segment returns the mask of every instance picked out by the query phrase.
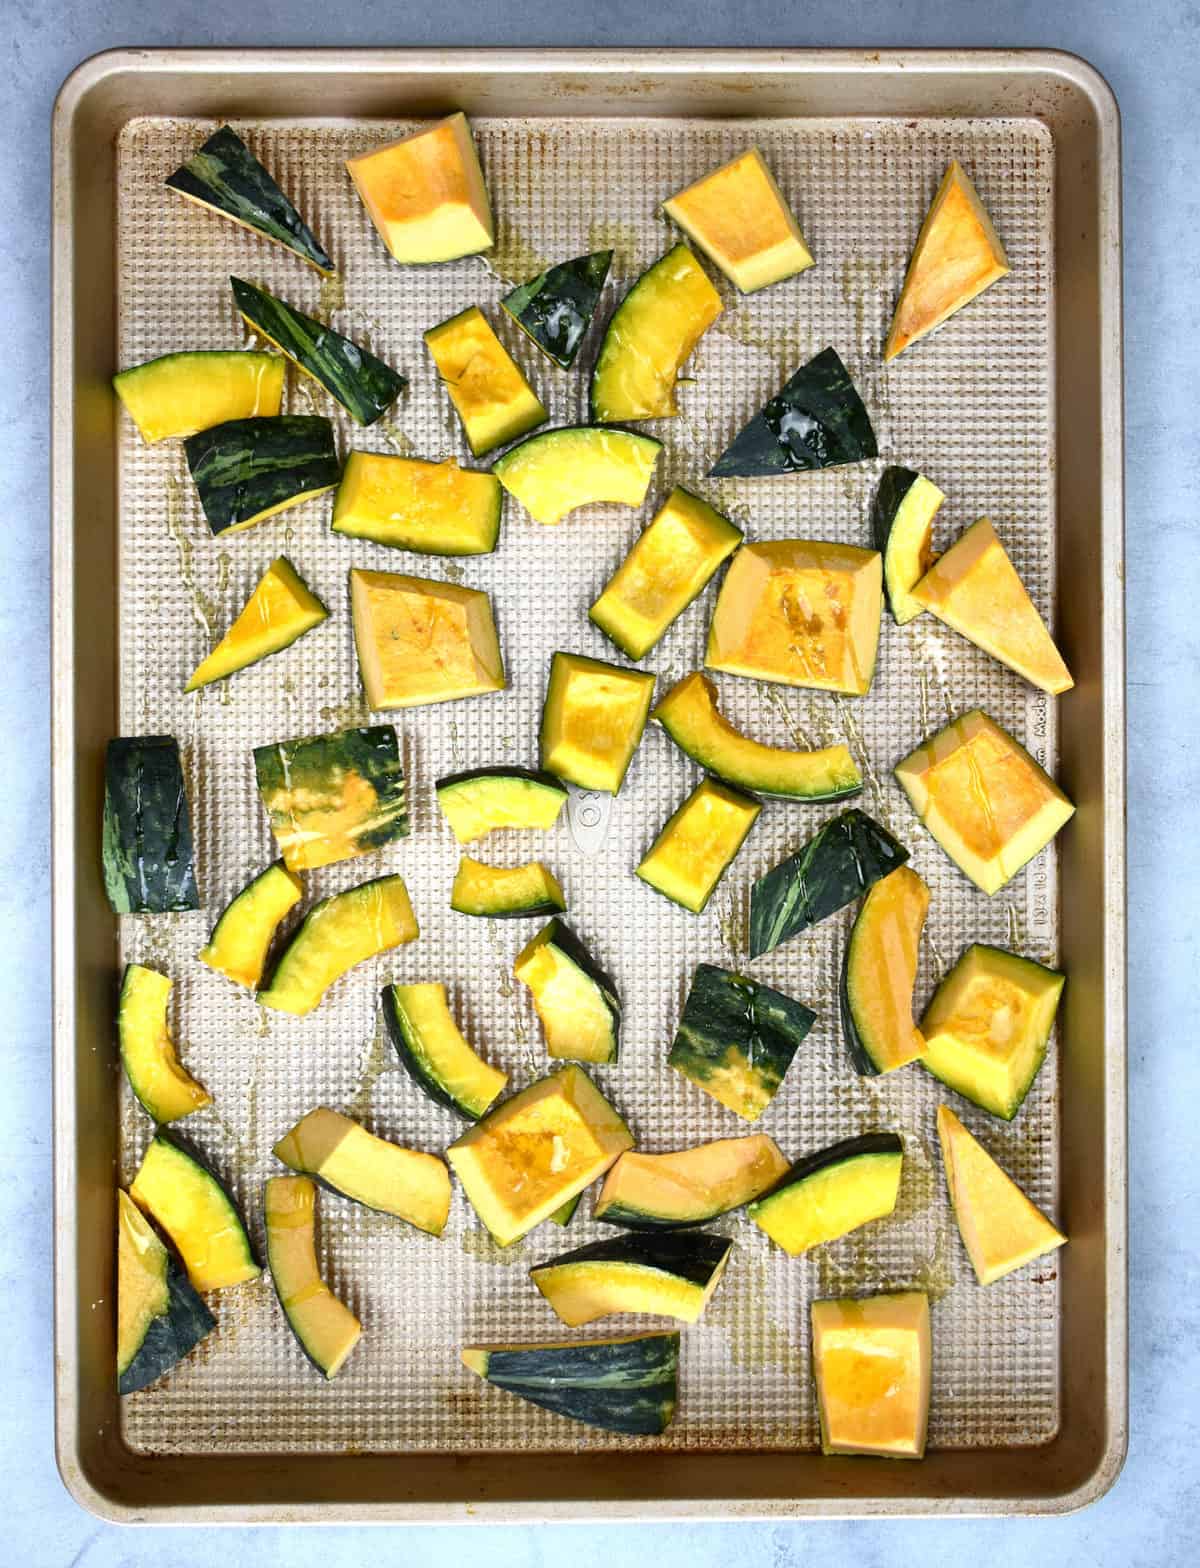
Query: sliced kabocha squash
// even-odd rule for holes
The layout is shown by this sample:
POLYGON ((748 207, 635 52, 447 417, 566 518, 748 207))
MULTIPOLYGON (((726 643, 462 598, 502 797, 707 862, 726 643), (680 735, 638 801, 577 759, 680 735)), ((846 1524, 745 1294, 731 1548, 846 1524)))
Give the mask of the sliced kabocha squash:
POLYGON ((286 1318, 305 1355, 328 1380, 336 1377, 361 1336, 361 1323, 333 1293, 321 1277, 315 1250, 316 1185, 305 1176, 269 1177, 265 1190, 264 1214, 268 1265, 275 1291, 286 1318))
POLYGON ((948 167, 917 238, 884 349, 885 362, 893 359, 912 343, 927 334, 1011 270, 1002 244, 972 182, 956 159, 948 167))
POLYGON ((149 914, 190 910, 199 908, 188 803, 177 740, 170 736, 120 737, 109 741, 106 752, 104 805, 102 829, 102 865, 105 890, 112 909, 119 914, 149 914))
POLYGON ((701 964, 696 969, 668 1059, 669 1065, 747 1122, 757 1120, 777 1093, 797 1051, 817 1017, 807 1006, 751 979, 713 965, 701 964))
POLYGON ((643 733, 652 700, 655 676, 573 654, 556 652, 552 659, 540 726, 541 766, 555 776, 584 789, 618 793, 643 733))
POLYGON ((702 1224, 743 1206, 774 1185, 788 1170, 788 1163, 773 1140, 765 1133, 713 1141, 689 1149, 656 1155, 633 1151, 622 1154, 605 1177, 595 1208, 594 1219, 633 1230, 669 1231, 702 1224))
POLYGON ((846 1139, 797 1161, 772 1189, 749 1204, 746 1211, 755 1224, 791 1256, 797 1256, 893 1212, 898 1197, 903 1161, 903 1142, 895 1133, 872 1133, 846 1139))
POLYGON ((464 855, 461 859, 452 885, 451 908, 459 913, 488 918, 522 918, 551 914, 565 910, 566 902, 560 883, 542 862, 534 861, 516 868, 499 868, 484 864, 464 855))
POLYGON ((471 843, 493 831, 504 829, 547 829, 553 826, 568 798, 568 792, 558 779, 547 773, 501 766, 473 770, 445 777, 436 782, 436 797, 458 843, 471 843))
POLYGON ((586 1425, 624 1434, 657 1435, 670 1424, 676 1404, 679 1345, 679 1332, 655 1332, 624 1338, 537 1345, 494 1345, 464 1349, 461 1354, 464 1365, 486 1381, 533 1404, 586 1425))
POLYGON ((591 387, 592 418, 599 425, 678 415, 675 388, 680 369, 723 309, 720 297, 687 245, 675 245, 634 283, 610 319, 594 369, 591 387))
POLYGON ((909 866, 902 865, 869 888, 858 913, 847 944, 841 982, 841 1014, 844 1039, 855 1071, 863 1075, 878 1075, 895 1070, 924 1055, 925 1039, 913 1020, 912 999, 918 963, 918 949, 930 899, 928 886, 909 866))
POLYGON ((1074 806, 1027 751, 1018 742, 978 708, 949 724, 898 764, 894 772, 920 820, 960 869, 987 894, 995 894, 1049 843, 1074 813, 1074 806))
POLYGON ((118 1189, 117 1244, 117 1374, 119 1395, 127 1395, 149 1386, 186 1356, 216 1325, 212 1314, 190 1282, 184 1269, 125 1191, 118 1189))
POLYGON ((697 1323, 720 1282, 734 1243, 729 1238, 694 1232, 654 1236, 631 1235, 587 1244, 532 1268, 529 1276, 562 1322, 575 1327, 612 1314, 649 1313, 697 1323))
POLYGON ((720 590, 710 628, 705 661, 708 668, 751 678, 854 695, 867 694, 874 674, 882 608, 882 563, 878 552, 837 544, 795 539, 744 545, 734 557, 720 590))
POLYGON ((501 306, 534 343, 560 368, 570 369, 594 315, 611 264, 612 250, 604 250, 555 265, 501 298, 501 306))
POLYGON ((601 1064, 613 1064, 618 1057, 621 1005, 613 979, 593 960, 589 952, 563 921, 555 918, 518 954, 513 967, 514 977, 528 986, 545 1033, 548 1053, 552 1057, 601 1064))
POLYGON ((160 1129, 149 1145, 129 1193, 134 1202, 167 1233, 182 1258, 192 1285, 199 1291, 226 1288, 258 1277, 261 1272, 244 1223, 229 1193, 193 1146, 160 1129))
POLYGON ((491 553, 496 547, 500 530, 502 489, 495 475, 462 469, 453 458, 438 462, 365 452, 349 453, 335 499, 331 527, 335 533, 417 553, 460 556, 491 553))
POLYGON ((703 912, 720 880, 736 856, 762 808, 758 800, 712 778, 704 778, 670 818, 635 871, 638 877, 670 900, 693 913, 703 912))
POLYGON ((169 1028, 167 1012, 172 983, 167 976, 139 964, 129 964, 125 970, 118 1007, 118 1035, 122 1063, 135 1096, 156 1123, 163 1124, 178 1120, 213 1103, 211 1095, 185 1071, 178 1058, 169 1028))
POLYGON ((762 876, 752 887, 749 924, 750 957, 760 957, 795 935, 815 925, 861 897, 868 889, 909 860, 908 852, 886 829, 855 807, 830 820, 796 853, 762 876))
POLYGON ((508 1246, 549 1217, 598 1178, 634 1142, 627 1125, 579 1067, 572 1065, 557 1071, 495 1107, 448 1148, 446 1157, 481 1221, 500 1246, 508 1246))
POLYGON ((750 293, 808 269, 814 262, 796 222, 760 150, 754 147, 701 178, 663 203, 663 210, 743 293, 750 293))
POLYGON ((261 352, 215 350, 181 352, 166 355, 114 375, 113 387, 146 443, 187 436, 232 419, 279 415, 283 393, 285 361, 277 355, 261 352))
POLYGON ((641 660, 702 591, 722 563, 742 543, 743 535, 730 521, 698 497, 676 486, 589 611, 589 617, 630 659, 641 660))
POLYGON ((271 417, 232 420, 190 436, 184 443, 186 461, 212 534, 221 535, 250 527, 285 509, 335 488, 340 472, 331 422, 322 416, 282 415, 271 417))
POLYGON ((846 1298, 814 1301, 811 1306, 812 1349, 823 1454, 832 1455, 875 1455, 890 1458, 920 1458, 924 1456, 932 1375, 932 1354, 928 1297, 922 1292, 913 1291, 858 1299, 846 1298))
POLYGON ((366 154, 347 160, 346 168, 386 248, 398 262, 413 264, 444 262, 490 249, 494 241, 494 227, 487 192, 467 118, 459 112, 366 154))
POLYGON ((547 420, 547 410, 478 307, 472 306, 424 333, 424 341, 462 423, 472 454, 479 456, 524 434, 547 420))
POLYGON ((195 670, 183 690, 189 692, 223 679, 269 656, 285 649, 328 617, 327 609, 305 584, 286 557, 280 556, 272 564, 257 584, 245 606, 220 642, 195 670))
POLYGON ((290 871, 301 872, 366 854, 408 834, 407 793, 396 730, 391 724, 351 729, 254 748, 256 782, 285 865, 290 871))
POLYGON ((355 644, 363 686, 371 709, 386 710, 461 699, 504 689, 506 682, 491 603, 486 592, 432 579, 351 568, 350 582, 355 644))
POLYGON ((933 563, 931 544, 933 521, 944 500, 944 494, 926 478, 913 470, 898 466, 888 466, 881 475, 872 506, 872 541, 882 555, 884 590, 893 618, 898 625, 906 624, 920 614, 924 607, 913 595, 913 590, 933 563))
POLYGON ((573 1219, 583 1195, 582 1193, 578 1193, 568 1200, 557 1210, 549 1216, 549 1222, 564 1228, 568 1227, 573 1219))
POLYGON ((390 875, 370 881, 330 896, 313 906, 281 956, 268 988, 257 993, 262 1006, 296 1015, 305 1015, 316 1008, 331 985, 356 965, 417 938, 419 930, 402 876, 390 875))
POLYGON ((505 489, 540 523, 553 526, 573 510, 596 503, 614 503, 638 508, 644 502, 662 446, 657 440, 627 431, 567 426, 533 436, 508 450, 492 467, 505 489))
POLYGON ((274 179, 229 126, 222 126, 166 182, 168 187, 190 200, 259 233, 287 249, 325 275, 334 273, 334 264, 274 179))
POLYGON ((738 434, 710 471, 711 476, 767 477, 861 462, 878 456, 877 442, 868 413, 839 354, 830 346, 799 369, 738 434))
POLYGON ((384 989, 382 1000, 384 1021, 391 1041, 407 1073, 431 1100, 472 1122, 482 1116, 507 1086, 508 1075, 484 1062, 460 1032, 449 1009, 445 986, 439 983, 392 985, 384 989))
POLYGON ((300 878, 279 861, 269 866, 239 892, 222 913, 207 944, 198 955, 200 961, 237 984, 253 991, 261 985, 270 948, 280 923, 304 895, 300 878))
POLYGON ((376 1136, 353 1119, 321 1106, 307 1113, 273 1148, 277 1158, 295 1172, 312 1177, 328 1189, 370 1209, 396 1217, 431 1235, 440 1235, 448 1217, 451 1198, 450 1176, 443 1161, 436 1156, 405 1148, 376 1136))
POLYGON ((992 946, 972 944, 940 983, 921 1022, 927 1048, 921 1064, 947 1086, 990 1113, 1009 1121, 1017 1114, 1045 1060, 1066 976, 1033 961, 992 946))

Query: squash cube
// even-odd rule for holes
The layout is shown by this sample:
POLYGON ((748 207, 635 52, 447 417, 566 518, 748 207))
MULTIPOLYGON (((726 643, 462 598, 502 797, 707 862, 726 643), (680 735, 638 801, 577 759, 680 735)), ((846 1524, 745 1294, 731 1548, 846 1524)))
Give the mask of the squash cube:
POLYGON ((636 875, 667 898, 694 913, 702 913, 718 883, 737 854, 761 810, 761 802, 754 797, 706 776, 672 815, 636 869, 636 875))
POLYGON ((743 293, 753 292, 811 267, 814 261, 794 218, 759 149, 754 147, 663 202, 664 211, 743 293))
POLYGON ((924 1292, 912 1291, 863 1299, 822 1300, 811 1303, 814 1372, 817 1389, 822 1451, 826 1454, 867 1454, 898 1458, 920 1458, 924 1455, 931 1384, 931 1341, 928 1299, 924 1292))
POLYGON ((371 709, 390 709, 449 701, 504 689, 506 683, 490 600, 486 592, 417 577, 355 568, 350 571, 354 635, 363 684, 371 709))
POLYGON ((553 656, 541 723, 541 768, 579 788, 617 793, 641 738, 651 703, 656 676, 588 658, 559 652, 553 656))
POLYGON ((460 112, 372 152, 347 161, 348 172, 386 248, 397 261, 405 263, 441 262, 484 251, 494 244, 494 228, 487 192, 467 118, 460 112))
POLYGON ((473 455, 481 455, 528 432, 546 420, 547 411, 479 308, 472 306, 426 332, 423 338, 460 419, 473 455))

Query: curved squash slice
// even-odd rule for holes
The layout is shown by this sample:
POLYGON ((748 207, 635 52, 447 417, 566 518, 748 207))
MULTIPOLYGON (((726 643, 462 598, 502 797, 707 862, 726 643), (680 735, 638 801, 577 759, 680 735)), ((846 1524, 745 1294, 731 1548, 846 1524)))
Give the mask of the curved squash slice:
POLYGON ((892 1213, 898 1197, 903 1161, 903 1143, 895 1133, 875 1133, 847 1139, 797 1161, 770 1191, 747 1206, 748 1217, 792 1257, 892 1213))
POLYGON ((541 764, 546 771, 583 789, 618 793, 643 733, 652 700, 655 675, 559 651, 553 655, 540 726, 541 764))
POLYGON ((184 689, 189 692, 225 678, 289 646, 328 617, 328 610, 309 589, 286 558, 282 556, 275 560, 259 581, 245 606, 224 637, 191 676, 184 689))
POLYGON ((261 984, 269 951, 279 925, 290 910, 302 899, 303 891, 300 879, 280 861, 269 866, 242 889, 223 911, 208 942, 197 956, 200 961, 237 984, 253 991, 261 984))
POLYGON ((869 888, 858 913, 846 949, 841 988, 841 1011, 844 1039, 855 1070, 862 1075, 878 1075, 895 1070, 924 1055, 926 1041, 912 1019, 912 996, 916 977, 919 944, 930 899, 929 888, 909 866, 900 866, 869 888))
POLYGON ((212 1314, 191 1285, 183 1268, 127 1194, 118 1188, 117 1251, 117 1357, 118 1393, 125 1396, 153 1383, 190 1352, 216 1325, 212 1314))
POLYGON ((289 1325, 306 1356, 327 1379, 335 1378, 362 1335, 361 1323, 330 1290, 320 1276, 315 1249, 316 1186, 307 1177, 270 1177, 266 1184, 264 1209, 268 1263, 276 1293, 289 1325))
POLYGON ((105 891, 112 909, 119 914, 150 914, 199 909, 188 801, 178 741, 169 736, 114 737, 106 747, 101 859, 105 891))
POLYGON ((178 1059, 166 1016, 172 983, 168 977, 138 964, 129 964, 125 970, 118 1009, 119 1044, 122 1063, 134 1094, 155 1123, 166 1123, 183 1118, 213 1103, 211 1095, 185 1071, 178 1059))
POLYGON ((582 427, 562 427, 532 437, 508 450, 492 467, 504 487, 541 524, 552 525, 577 508, 601 502, 638 507, 644 502, 662 446, 657 440, 630 432, 582 427))
POLYGON ((536 861, 512 869, 492 867, 463 855, 455 876, 451 894, 451 908, 459 913, 490 918, 521 918, 549 914, 565 910, 566 902, 560 883, 542 862, 536 861))
POLYGON ((334 533, 416 553, 452 556, 486 554, 495 550, 500 531, 502 488, 494 475, 461 468, 453 458, 438 462, 354 450, 348 454, 335 499, 331 526, 334 533))
POLYGON ((388 1035, 407 1073, 432 1101, 473 1122, 483 1115, 507 1085, 508 1075, 484 1062, 460 1032, 448 1007, 445 985, 438 983, 391 985, 382 994, 383 1014, 388 1035))
POLYGON ((651 1313, 697 1323, 720 1282, 734 1243, 728 1238, 700 1233, 684 1233, 677 1235, 619 1237, 586 1245, 532 1268, 529 1276, 563 1323, 574 1327, 606 1316, 623 1313, 651 1313))
POLYGON ((602 1064, 614 1063, 618 1057, 621 1008, 614 981, 596 962, 565 923, 555 917, 517 956, 513 968, 514 977, 529 987, 546 1036, 547 1050, 551 1057, 602 1064))
POLYGON ((670 900, 693 913, 703 912, 720 880, 736 856, 762 808, 759 801, 711 778, 704 778, 670 818, 635 871, 638 877, 670 900))
POLYGON ((796 222, 759 149, 753 148, 706 175, 663 203, 663 210, 743 293, 750 293, 810 268, 814 263, 796 222))
POLYGON ((187 436, 229 420, 280 414, 286 362, 277 355, 261 352, 215 350, 171 353, 114 375, 113 387, 146 443, 187 436))
POLYGON ((883 575, 885 592, 893 618, 898 625, 906 624, 922 612, 923 604, 914 597, 913 590, 929 569, 934 559, 931 545, 933 521, 944 500, 944 494, 924 476, 904 467, 890 466, 882 473, 872 506, 872 535, 875 546, 883 555, 883 575))
POLYGON ((147 1148, 136 1177, 129 1190, 132 1200, 165 1230, 180 1254, 193 1287, 202 1291, 229 1287, 258 1277, 260 1272, 246 1228, 227 1190, 195 1149, 175 1136, 160 1130, 147 1148))
POLYGON ((622 1338, 536 1345, 494 1345, 464 1349, 460 1355, 465 1366, 486 1381, 533 1404, 573 1420, 608 1431, 636 1435, 657 1435, 672 1421, 676 1402, 679 1346, 679 1332, 657 1332, 622 1338))
POLYGON ((478 307, 472 306, 424 333, 424 340, 460 419, 472 453, 477 457, 520 436, 544 422, 548 415, 545 407, 478 307))
POLYGON ((558 779, 547 773, 511 767, 500 766, 473 770, 437 780, 436 797, 458 843, 469 843, 500 829, 547 829, 553 826, 568 798, 567 791, 558 779))
POLYGON ((197 433, 184 442, 186 461, 212 534, 218 535, 243 530, 303 501, 320 495, 337 486, 340 470, 330 421, 322 416, 282 415, 276 417, 235 419, 197 433))
POLYGON ((350 583, 355 645, 364 689, 371 709, 386 710, 461 699, 505 689, 506 681, 490 598, 485 592, 437 580, 351 568, 350 583))
POLYGON ((655 1155, 631 1151, 622 1155, 606 1176, 595 1207, 594 1219, 633 1230, 667 1231, 701 1224, 743 1206, 774 1185, 786 1172, 789 1165, 772 1138, 765 1133, 718 1140, 681 1151, 655 1155))
POLYGON ((830 1455, 877 1455, 889 1458, 923 1458, 925 1447, 931 1385, 932 1361, 928 1297, 916 1291, 858 1299, 822 1300, 811 1303, 813 1355, 823 1453, 830 1455))
POLYGON ((868 413, 843 361, 831 346, 800 368, 745 426, 710 471, 711 476, 769 477, 860 462, 877 456, 877 442, 868 413))
POLYGON ((402 138, 346 162, 346 166, 357 191, 389 253, 401 263, 439 263, 486 250, 493 245, 494 231, 488 196, 468 121, 460 111, 402 138))
POLYGON ((555 265, 501 298, 500 305, 536 345, 561 368, 570 369, 594 315, 612 259, 612 250, 604 250, 555 265))
POLYGON ((404 1148, 374 1135, 356 1121, 324 1106, 309 1112, 274 1147, 275 1156, 293 1170, 316 1179, 330 1190, 371 1209, 397 1217, 430 1234, 440 1235, 448 1218, 451 1194, 449 1173, 441 1158, 404 1148))

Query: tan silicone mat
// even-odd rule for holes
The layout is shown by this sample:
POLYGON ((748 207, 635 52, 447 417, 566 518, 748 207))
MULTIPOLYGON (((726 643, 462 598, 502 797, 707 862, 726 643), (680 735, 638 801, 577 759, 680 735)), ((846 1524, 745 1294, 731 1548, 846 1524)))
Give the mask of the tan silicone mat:
MULTIPOLYGON (((644 511, 599 507, 543 529, 509 501, 497 554, 455 563, 331 537, 327 496, 220 543, 209 535, 176 443, 147 449, 125 417, 120 430, 121 732, 173 732, 184 745, 204 912, 121 923, 122 958, 160 966, 177 981, 174 1021, 184 1060, 216 1098, 187 1128, 231 1181, 261 1242, 260 1196, 275 1140, 314 1104, 339 1106, 390 1139, 440 1152, 461 1126, 425 1099, 400 1069, 377 1025, 378 990, 389 980, 445 980, 465 1033, 520 1086, 547 1069, 537 1020, 509 965, 536 923, 472 921, 447 907, 458 850, 434 803, 434 779, 465 765, 534 762, 547 659, 555 648, 617 658, 585 611, 671 482, 691 484, 759 539, 798 535, 866 544, 868 503, 885 458, 926 471, 948 494, 934 539, 939 548, 980 514, 991 515, 1043 614, 1054 609, 1052 141, 1035 121, 480 121, 474 125, 499 224, 496 252, 436 269, 399 268, 386 258, 343 170, 343 159, 409 129, 408 123, 238 125, 336 258, 341 281, 326 284, 292 256, 168 193, 162 183, 213 124, 141 118, 128 125, 119 144, 121 366, 173 350, 244 344, 226 276, 240 273, 361 340, 411 379, 389 419, 364 432, 291 376, 284 408, 334 415, 341 446, 470 459, 420 333, 474 301, 484 308, 560 423, 583 421, 594 334, 570 374, 543 360, 497 310, 499 294, 549 263, 609 245, 616 254, 601 313, 672 240, 658 201, 747 145, 762 145, 818 261, 812 271, 745 300, 718 278, 726 309, 687 367, 681 417, 648 426, 667 446, 644 511), (418 943, 354 971, 307 1020, 267 1014, 194 959, 217 912, 275 853, 253 782, 252 746, 368 720, 353 655, 345 576, 352 563, 462 581, 492 592, 511 689, 501 695, 398 714, 411 792, 412 836, 380 853, 311 874, 311 899, 385 871, 403 871, 422 925, 418 943), (829 343, 845 358, 873 417, 880 462, 773 481, 703 479, 729 438, 798 365, 829 343), (885 371, 880 349, 910 246, 949 157, 970 170, 1007 248, 1014 272, 945 329, 885 371), (331 620, 287 651, 202 694, 181 696, 186 678, 281 551, 328 604, 331 620)), ((932 1295, 936 1353, 931 1444, 978 1447, 1046 1442, 1058 1428, 1058 1289, 1053 1259, 982 1291, 975 1284, 948 1210, 934 1127, 937 1085, 916 1067, 873 1082, 853 1074, 840 1039, 835 990, 848 916, 833 919, 751 966, 751 973, 813 1005, 820 1019, 761 1126, 791 1158, 861 1129, 896 1128, 906 1137, 905 1177, 897 1216, 793 1262, 741 1216, 718 1224, 738 1240, 727 1276, 701 1324, 684 1331, 678 1418, 660 1443, 674 1448, 812 1447, 818 1435, 807 1361, 807 1305, 814 1296, 916 1284, 932 1295)), ((138 1451, 245 1452, 594 1448, 619 1444, 483 1386, 457 1360, 462 1343, 547 1338, 563 1332, 525 1275, 530 1264, 600 1235, 586 1199, 568 1232, 547 1225, 506 1252, 495 1248, 459 1191, 440 1241, 323 1194, 319 1248, 326 1279, 363 1319, 364 1339, 335 1385, 313 1372, 287 1330, 267 1279, 211 1298, 219 1330, 162 1384, 122 1401, 125 1438, 138 1451)), ((541 855, 565 882, 571 923, 615 976, 627 1005, 621 1063, 596 1075, 647 1150, 667 1150, 747 1128, 664 1064, 688 976, 698 961, 741 964, 748 886, 838 808, 769 804, 705 917, 679 911, 633 878, 632 867, 697 773, 654 726, 642 742, 600 854, 584 856, 568 829, 486 840, 483 858, 510 864, 541 855)), ((1054 957, 1057 873, 1051 851, 991 901, 973 888, 918 825, 890 774, 892 764, 950 713, 979 704, 1053 766, 1054 704, 927 616, 900 631, 887 619, 870 697, 845 701, 721 678, 722 706, 736 723, 773 742, 846 738, 869 774, 861 805, 899 833, 933 892, 918 999, 971 938, 1054 957)), ((1055 1053, 1012 1128, 955 1104, 1040 1206, 1057 1213, 1055 1053)), ((701 662, 712 588, 648 657, 661 690, 701 662)), ((131 1178, 151 1128, 123 1087, 122 1175, 131 1178)))

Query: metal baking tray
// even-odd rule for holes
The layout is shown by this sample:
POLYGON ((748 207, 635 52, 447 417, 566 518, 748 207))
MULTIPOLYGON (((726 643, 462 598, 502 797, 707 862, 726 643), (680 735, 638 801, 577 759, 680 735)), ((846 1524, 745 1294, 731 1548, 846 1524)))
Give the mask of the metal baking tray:
MULTIPOLYGON (((124 51, 90 60, 63 87, 54 120, 54 769, 57 1447, 65 1484, 93 1512, 123 1521, 482 1520, 1060 1512, 1100 1496, 1121 1467, 1126 1420, 1122 471, 1118 113, 1106 84, 1079 59, 1052 53, 124 51), (834 996, 844 921, 762 959, 754 972, 816 1006, 822 1020, 762 1124, 791 1156, 866 1125, 905 1131, 908 1169, 896 1220, 791 1263, 740 1218, 734 1264, 703 1323, 686 1332, 677 1423, 654 1443, 586 1432, 483 1387, 457 1364, 461 1342, 553 1335, 556 1323, 524 1278, 528 1264, 595 1233, 582 1209, 571 1232, 498 1251, 459 1194, 440 1242, 329 1199, 322 1205, 322 1266, 365 1323, 364 1345, 334 1386, 305 1366, 264 1282, 220 1296, 218 1334, 159 1387, 119 1402, 113 1386, 113 1187, 134 1170, 148 1131, 115 1065, 114 977, 131 957, 159 964, 180 980, 176 1029, 217 1106, 189 1124, 255 1217, 273 1140, 314 1102, 345 1106, 389 1137, 440 1151, 456 1130, 395 1068, 375 1026, 377 989, 387 978, 446 979, 468 1031, 521 1084, 545 1067, 536 1020, 506 975, 522 931, 450 917, 445 902, 457 852, 432 802, 432 779, 469 761, 531 761, 547 657, 556 645, 611 656, 583 612, 647 515, 605 508, 543 530, 510 506, 496 557, 423 563, 329 536, 321 500, 225 543, 209 538, 175 449, 144 448, 113 407, 111 370, 175 348, 241 342, 225 275, 249 275, 363 339, 412 378, 407 397, 369 432, 338 424, 341 446, 467 455, 419 339, 422 329, 559 259, 607 244, 616 252, 604 308, 669 241, 657 202, 740 146, 763 144, 819 262, 808 275, 728 307, 697 353, 654 487, 698 480, 730 435, 796 365, 829 342, 846 358, 872 412, 885 456, 925 469, 946 489, 945 535, 988 512, 1002 529, 1079 682, 1056 706, 940 627, 886 628, 874 693, 859 704, 724 682, 730 714, 764 736, 845 736, 869 768, 864 805, 899 831, 935 892, 920 993, 967 939, 1001 940, 1062 963, 1070 976, 1056 1049, 1020 1119, 985 1136, 1072 1240, 1051 1266, 978 1291, 962 1256, 938 1172, 932 1080, 917 1072, 859 1081, 842 1058, 834 996), (355 974, 308 1020, 269 1019, 193 961, 212 914, 272 852, 248 760, 252 744, 363 719, 345 610, 344 569, 352 562, 461 578, 493 592, 512 688, 506 695, 402 714, 415 833, 380 856, 313 874, 316 896, 386 868, 404 871, 423 926, 420 942, 355 974), (994 901, 976 894, 911 818, 889 769, 945 712, 981 703, 1048 762, 1080 809, 1062 840, 994 901), (820 1458, 807 1360, 807 1304, 815 1295, 919 1284, 935 1297, 935 1387, 929 1456, 920 1464, 820 1458), (419 272, 388 264, 340 169, 346 155, 454 106, 471 113, 498 216, 491 256, 419 272), (189 775, 205 913, 115 922, 97 874, 102 754, 110 734, 174 731, 189 775), (885 371, 878 352, 912 238, 949 156, 973 170, 1015 270, 946 331, 885 371), (164 192, 161 181, 219 119, 233 122, 279 176, 336 257, 341 286, 164 192), (224 689, 182 699, 182 680, 277 552, 286 550, 336 613, 318 633, 224 689)), ((647 1148, 675 1147, 742 1127, 664 1066, 683 977, 698 960, 741 961, 747 886, 828 813, 771 806, 705 918, 677 912, 629 876, 637 856, 689 785, 689 768, 657 732, 648 734, 599 848, 564 825, 539 850, 515 840, 488 858, 541 852, 565 878, 574 921, 616 974, 631 1005, 621 1064, 599 1075, 647 1148)), ((860 542, 877 464, 781 482, 726 481, 701 487, 758 538, 798 534, 860 542)), ((562 375, 506 334, 559 423, 584 417, 585 374, 562 375)), ((664 686, 701 661, 704 608, 685 616, 649 660, 664 686)))

